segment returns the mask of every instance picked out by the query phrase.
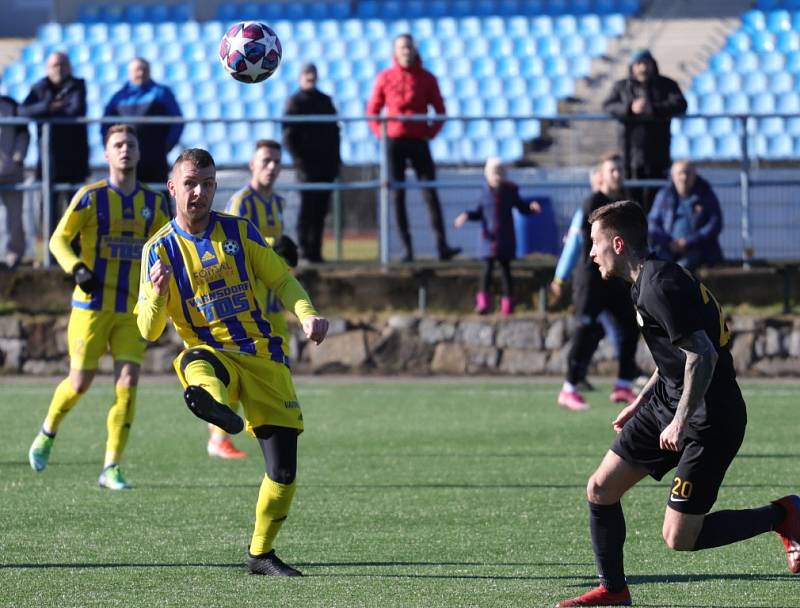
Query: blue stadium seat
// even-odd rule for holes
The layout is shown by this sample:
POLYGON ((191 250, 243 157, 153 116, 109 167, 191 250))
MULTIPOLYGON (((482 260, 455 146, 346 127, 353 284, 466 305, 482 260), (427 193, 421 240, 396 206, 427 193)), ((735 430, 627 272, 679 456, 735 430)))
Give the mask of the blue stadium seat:
POLYGON ((537 45, 536 38, 530 37, 522 37, 513 39, 514 50, 513 54, 522 61, 524 59, 536 56, 536 51, 537 45))
POLYGON ((464 136, 465 124, 463 121, 455 120, 446 121, 442 130, 442 135, 448 139, 455 139, 464 136))
POLYGON ((148 7, 148 14, 147 16, 148 20, 154 23, 162 23, 167 22, 173 17, 169 5, 157 4, 148 7))
POLYGON ((217 122, 203 123, 203 139, 206 143, 211 144, 218 142, 226 141, 227 137, 226 127, 225 123, 217 122))
POLYGON ((725 159, 736 159, 741 158, 741 140, 739 135, 730 134, 728 135, 723 135, 715 138, 715 153, 718 158, 725 159))
POLYGON ((602 23, 600 18, 598 15, 590 14, 582 14, 578 20, 577 29, 579 33, 586 37, 594 36, 602 34, 602 23))
POLYGON ((694 137, 705 134, 707 131, 707 124, 705 118, 697 117, 692 117, 690 118, 685 118, 680 120, 682 133, 690 137, 694 137))
POLYGON ((487 38, 479 38, 475 40, 465 39, 469 41, 465 45, 465 51, 467 56, 471 58, 477 58, 488 57, 490 53, 489 42, 487 38))
POLYGON ((132 37, 137 43, 154 41, 155 37, 155 26, 151 23, 135 23, 132 27, 132 37))
POLYGON ((624 16, 620 14, 611 14, 603 17, 602 31, 606 36, 615 37, 623 35, 625 33, 626 25, 624 16))
POLYGON ((790 92, 785 92, 777 95, 775 108, 777 113, 788 114, 796 114, 800 113, 800 94, 794 90, 790 92))
POLYGON ((585 39, 580 35, 576 34, 561 38, 561 52, 569 57, 582 56, 586 55, 588 51, 585 39))
POLYGON ((712 73, 706 72, 702 72, 693 79, 691 87, 693 91, 700 95, 702 95, 716 91, 717 85, 716 78, 712 73))
POLYGON ((504 78, 512 78, 520 75, 520 69, 519 60, 515 57, 499 57, 496 62, 496 76, 504 78))
POLYGON ((233 143, 242 143, 250 140, 250 128, 249 123, 243 121, 239 122, 229 123, 227 131, 228 139, 233 143))
POLYGON ((33 66, 42 65, 46 58, 46 47, 40 44, 34 42, 22 48, 21 59, 24 64, 28 66, 33 66))
POLYGON ((72 23, 64 26, 62 32, 62 41, 68 43, 83 43, 86 37, 86 26, 81 23, 72 23))
POLYGON ((465 116, 483 116, 485 113, 483 102, 480 98, 474 97, 461 100, 462 107, 461 108, 461 114, 465 116))
POLYGON ((775 99, 771 92, 762 92, 751 96, 750 103, 750 108, 754 113, 761 114, 773 113, 775 110, 775 99))
POLYGON ((787 72, 795 74, 800 73, 800 52, 793 52, 786 55, 786 59, 785 63, 784 68, 787 72))
POLYGON ((559 98, 565 98, 574 94, 574 80, 569 76, 560 76, 553 79, 551 85, 552 94, 559 98))
POLYGON ((509 98, 509 114, 514 117, 527 116, 533 115, 534 111, 534 105, 532 100, 526 96, 521 95, 509 98))
POLYGON ((492 58, 485 56, 481 56, 472 60, 471 69, 470 73, 473 77, 482 78, 492 76, 495 74, 495 62, 492 58))
POLYGON ((780 159, 792 157, 794 152, 793 138, 790 135, 781 133, 768 138, 767 147, 767 156, 774 159, 780 159))
POLYGON ((800 34, 795 31, 782 31, 777 35, 776 42, 776 47, 779 52, 785 54, 791 53, 800 50, 800 34))
POLYGON ((792 28, 792 18, 789 12, 785 10, 777 10, 766 13, 766 29, 771 32, 790 31, 792 28))
POLYGON ((5 68, 2 80, 6 85, 7 87, 13 85, 24 82, 26 77, 26 71, 24 63, 16 62, 17 63, 12 63, 5 68))
POLYGON ((511 137, 501 140, 499 151, 499 155, 502 160, 506 162, 511 162, 520 159, 523 155, 524 151, 522 142, 516 138, 511 137))
POLYGON ((469 59, 465 57, 461 57, 457 58, 454 58, 447 60, 447 74, 453 78, 466 78, 471 76, 471 64, 469 59))
POLYGON ((734 55, 737 55, 751 50, 752 46, 752 40, 749 33, 741 31, 736 31, 729 36, 725 47, 726 51, 734 55))
POLYGON ((147 8, 145 5, 131 4, 124 7, 123 12, 123 18, 126 22, 134 24, 141 23, 147 21, 148 16, 147 13, 147 8))
POLYGON ((124 73, 120 70, 118 65, 109 61, 110 62, 96 63, 97 67, 95 77, 98 83, 104 84, 107 83, 120 83, 121 79, 124 78, 124 73))
POLYGON ((714 157, 716 148, 714 138, 709 135, 700 135, 690 139, 690 154, 692 158, 699 159, 709 159, 714 157))
POLYGON ((453 17, 444 17, 435 21, 435 33, 437 37, 443 40, 452 40, 458 35, 458 22, 453 17))
POLYGON ((495 117, 500 117, 508 115, 509 108, 507 100, 503 97, 490 98, 485 100, 485 111, 488 116, 495 117))
POLYGON ((218 141, 220 142, 209 144, 209 151, 214 159, 216 165, 219 166, 233 163, 235 159, 233 152, 233 147, 228 143, 224 141, 218 141))
POLYGON ((57 23, 48 23, 41 26, 37 29, 37 40, 45 44, 56 44, 61 42, 63 33, 61 25, 57 23))
POLYGON ((723 51, 712 56, 709 62, 709 69, 713 72, 718 73, 725 73, 734 71, 736 63, 731 54, 723 51))
POLYGON ((504 78, 504 82, 503 89, 510 100, 513 100, 517 98, 527 98, 527 84, 524 78, 517 76, 504 78))
POLYGON ((293 29, 293 35, 296 39, 301 41, 317 39, 316 25, 314 21, 304 20, 294 24, 293 29))
POLYGON ((784 120, 779 117, 767 117, 763 118, 756 119, 756 128, 759 133, 768 136, 774 136, 784 132, 784 120))
POLYGON ((108 24, 113 24, 126 21, 124 4, 107 4, 100 6, 100 15, 99 20, 108 24))
POLYGON ((506 36, 498 36, 490 39, 490 55, 496 58, 505 57, 511 57, 514 53, 514 43, 512 39, 506 36))
POLYGON ((450 149, 451 145, 449 140, 440 137, 435 139, 431 143, 431 153, 434 159, 440 160, 448 160, 451 156, 451 151, 450 149))
POLYGON ((534 107, 535 115, 539 116, 548 117, 556 116, 558 113, 557 103, 554 97, 540 97, 534 101, 534 107))
POLYGON ((107 43, 109 30, 108 29, 108 25, 104 23, 93 23, 86 26, 86 42, 93 44, 103 44, 107 43))
POLYGON ((751 40, 751 49, 758 53, 765 53, 774 51, 776 47, 776 37, 775 33, 767 31, 761 31, 757 32, 753 32, 750 36, 751 40))
POLYGON ((481 79, 478 85, 481 95, 486 99, 497 97, 507 98, 508 94, 504 87, 504 82, 502 78, 495 76, 488 76, 481 79))
POLYGON ((746 93, 739 91, 726 96, 725 97, 725 112, 735 114, 745 114, 749 112, 750 108, 749 103, 750 103, 748 95, 746 93))
POLYGON ((187 119, 193 119, 198 117, 198 113, 197 104, 193 100, 182 103, 180 107, 183 117, 187 119))
POLYGON ((698 109, 700 113, 709 115, 725 113, 726 109, 725 99, 721 94, 712 92, 699 97, 698 109))
POLYGON ((766 20, 765 13, 759 10, 751 10, 746 12, 742 16, 742 28, 751 31, 766 30, 766 20))
POLYGON ((539 16, 533 17, 530 23, 530 35, 537 37, 547 36, 553 34, 553 21, 551 17, 541 15, 539 16))
POLYGON ((231 85, 223 84, 218 88, 217 84, 213 81, 206 80, 204 81, 197 81, 193 83, 194 92, 192 99, 199 103, 204 103, 217 100, 221 100, 220 91, 224 91, 231 85))
POLYGON ((768 86, 768 90, 775 95, 793 91, 795 87, 795 79, 793 75, 787 72, 779 72, 779 73, 770 74, 768 86))
POLYGON ((541 123, 537 120, 525 120, 517 121, 517 136, 525 140, 532 139, 539 137, 541 133, 541 123))
POLYGON ((597 57, 606 53, 608 44, 608 40, 603 34, 598 34, 588 38, 587 43, 587 53, 592 57, 597 57))
POLYGON ((502 120, 493 121, 492 128, 492 136, 498 139, 517 137, 516 126, 513 120, 507 119, 502 120))
POLYGON ((738 73, 732 72, 718 74, 716 77, 716 91, 722 94, 728 94, 742 89, 742 78, 738 73))
POLYGON ((421 39, 417 44, 417 48, 420 56, 425 61, 431 58, 435 58, 442 55, 442 43, 438 38, 428 37, 430 38, 421 39))
POLYGON ((549 78, 542 76, 533 76, 527 79, 528 87, 528 94, 533 98, 540 96, 550 95, 551 91, 551 82, 549 78))
POLYGON ((736 127, 733 119, 726 117, 717 117, 708 119, 708 132, 716 137, 733 134, 736 134, 736 127))
POLYGON ((794 137, 800 136, 800 116, 794 116, 786 119, 786 132, 794 137))
POLYGON ((529 22, 528 18, 520 16, 515 16, 507 18, 506 22, 506 35, 512 38, 517 37, 526 37, 529 33, 529 22))
POLYGON ((767 75, 761 72, 752 72, 745 76, 742 90, 749 94, 754 94, 766 91, 768 86, 768 80, 767 75))
POLYGON ((550 56, 545 59, 545 74, 552 79, 556 77, 569 75, 570 67, 568 59, 566 57, 558 55, 559 56, 550 56))
POLYGON ((98 5, 90 4, 82 4, 79 9, 78 21, 84 23, 96 23, 101 21, 101 10, 98 5))
POLYGON ((428 3, 429 11, 430 16, 436 18, 441 18, 447 16, 449 13, 449 9, 448 5, 447 0, 433 0, 428 3))
POLYGON ((758 54, 748 51, 749 52, 740 53, 736 59, 736 71, 742 74, 757 71, 760 63, 758 54))
POLYGON ((563 15, 554 19, 553 30, 556 35, 563 38, 563 37, 575 35, 578 30, 577 19, 572 15, 563 15))
POLYGON ((561 53, 561 43, 559 38, 552 36, 538 38, 536 42, 536 51, 538 55, 546 57, 557 56, 561 53))

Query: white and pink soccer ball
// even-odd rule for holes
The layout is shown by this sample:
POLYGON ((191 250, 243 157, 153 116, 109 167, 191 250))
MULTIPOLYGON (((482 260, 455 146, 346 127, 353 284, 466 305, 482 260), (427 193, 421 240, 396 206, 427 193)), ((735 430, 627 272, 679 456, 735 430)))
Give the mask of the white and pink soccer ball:
POLYGON ((281 44, 275 32, 265 24, 253 21, 238 22, 229 28, 222 38, 219 49, 220 60, 225 70, 235 79, 244 83, 259 83, 270 77, 279 66, 282 56, 281 44))

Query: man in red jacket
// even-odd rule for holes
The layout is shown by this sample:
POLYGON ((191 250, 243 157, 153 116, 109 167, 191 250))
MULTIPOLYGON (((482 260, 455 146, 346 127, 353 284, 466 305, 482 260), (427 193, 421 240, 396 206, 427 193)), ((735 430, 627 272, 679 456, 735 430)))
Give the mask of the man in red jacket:
MULTIPOLYGON (((403 34, 394 39, 394 65, 378 74, 372 95, 367 105, 367 115, 379 115, 384 108, 388 116, 427 114, 430 105, 440 115, 445 113, 445 108, 435 76, 423 68, 411 34, 403 34)), ((406 165, 410 161, 418 179, 424 181, 434 181, 436 177, 435 167, 427 141, 436 136, 443 126, 443 121, 424 122, 398 121, 389 120, 387 126, 389 164, 392 181, 404 182, 406 165)), ((430 187, 421 189, 428 208, 436 238, 439 259, 448 260, 461 252, 460 248, 452 248, 447 244, 440 203, 436 190, 430 187)), ((414 259, 405 202, 405 188, 392 190, 397 222, 405 250, 403 261, 409 262, 414 259)), ((380 121, 370 121, 370 128, 379 138, 381 131, 380 121)))

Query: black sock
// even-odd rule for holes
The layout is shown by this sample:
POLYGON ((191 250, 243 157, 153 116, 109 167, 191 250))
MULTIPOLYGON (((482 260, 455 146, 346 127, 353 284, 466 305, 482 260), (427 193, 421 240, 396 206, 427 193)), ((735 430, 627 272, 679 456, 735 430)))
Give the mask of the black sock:
POLYGON ((722 546, 745 540, 760 534, 773 530, 775 526, 781 522, 785 516, 785 510, 781 505, 771 504, 764 507, 752 509, 719 511, 706 515, 700 532, 694 546, 693 550, 700 550, 722 546))
POLYGON ((619 502, 612 505, 601 505, 589 502, 589 515, 590 531, 598 574, 604 587, 613 593, 622 590, 626 585, 623 562, 623 547, 626 536, 626 528, 622 508, 619 502))

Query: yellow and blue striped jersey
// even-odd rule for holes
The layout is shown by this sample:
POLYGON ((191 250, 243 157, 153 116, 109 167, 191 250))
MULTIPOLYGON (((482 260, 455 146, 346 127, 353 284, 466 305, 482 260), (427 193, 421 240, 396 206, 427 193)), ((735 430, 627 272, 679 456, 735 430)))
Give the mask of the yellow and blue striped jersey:
POLYGON ((75 286, 72 297, 72 306, 97 311, 133 312, 137 300, 142 250, 144 243, 170 220, 170 212, 165 196, 137 182, 135 190, 127 197, 106 179, 82 187, 74 196, 50 239, 50 249, 59 264, 66 272, 71 273, 77 263, 82 262, 93 272, 104 288, 90 295, 75 286), (73 250, 72 241, 79 236, 80 258, 73 250))
POLYGON ((248 184, 233 195, 228 202, 226 209, 227 213, 245 218, 253 222, 260 234, 264 237, 268 244, 273 245, 275 240, 283 234, 283 213, 285 206, 285 198, 273 192, 268 199, 264 198, 248 184))
MULTIPOLYGON (((285 198, 273 192, 267 200, 248 184, 233 195, 228 202, 226 212, 230 214, 246 218, 253 223, 269 245, 273 246, 275 242, 283 233, 283 211, 285 207, 285 198)), ((264 298, 266 313, 281 313, 280 303, 274 293, 266 288, 264 298)))
POLYGON ((193 235, 186 232, 173 220, 148 241, 142 255, 142 282, 137 310, 139 328, 145 338, 154 341, 163 331, 167 316, 171 317, 176 330, 188 347, 204 344, 219 350, 262 356, 289 366, 288 346, 280 335, 273 331, 258 300, 256 286, 259 282, 273 290, 288 309, 293 311, 300 320, 317 314, 303 288, 290 273, 285 261, 268 246, 254 225, 246 219, 212 211, 208 227, 202 235, 193 235), (158 297, 149 276, 150 270, 157 260, 172 267, 168 295, 158 297))

